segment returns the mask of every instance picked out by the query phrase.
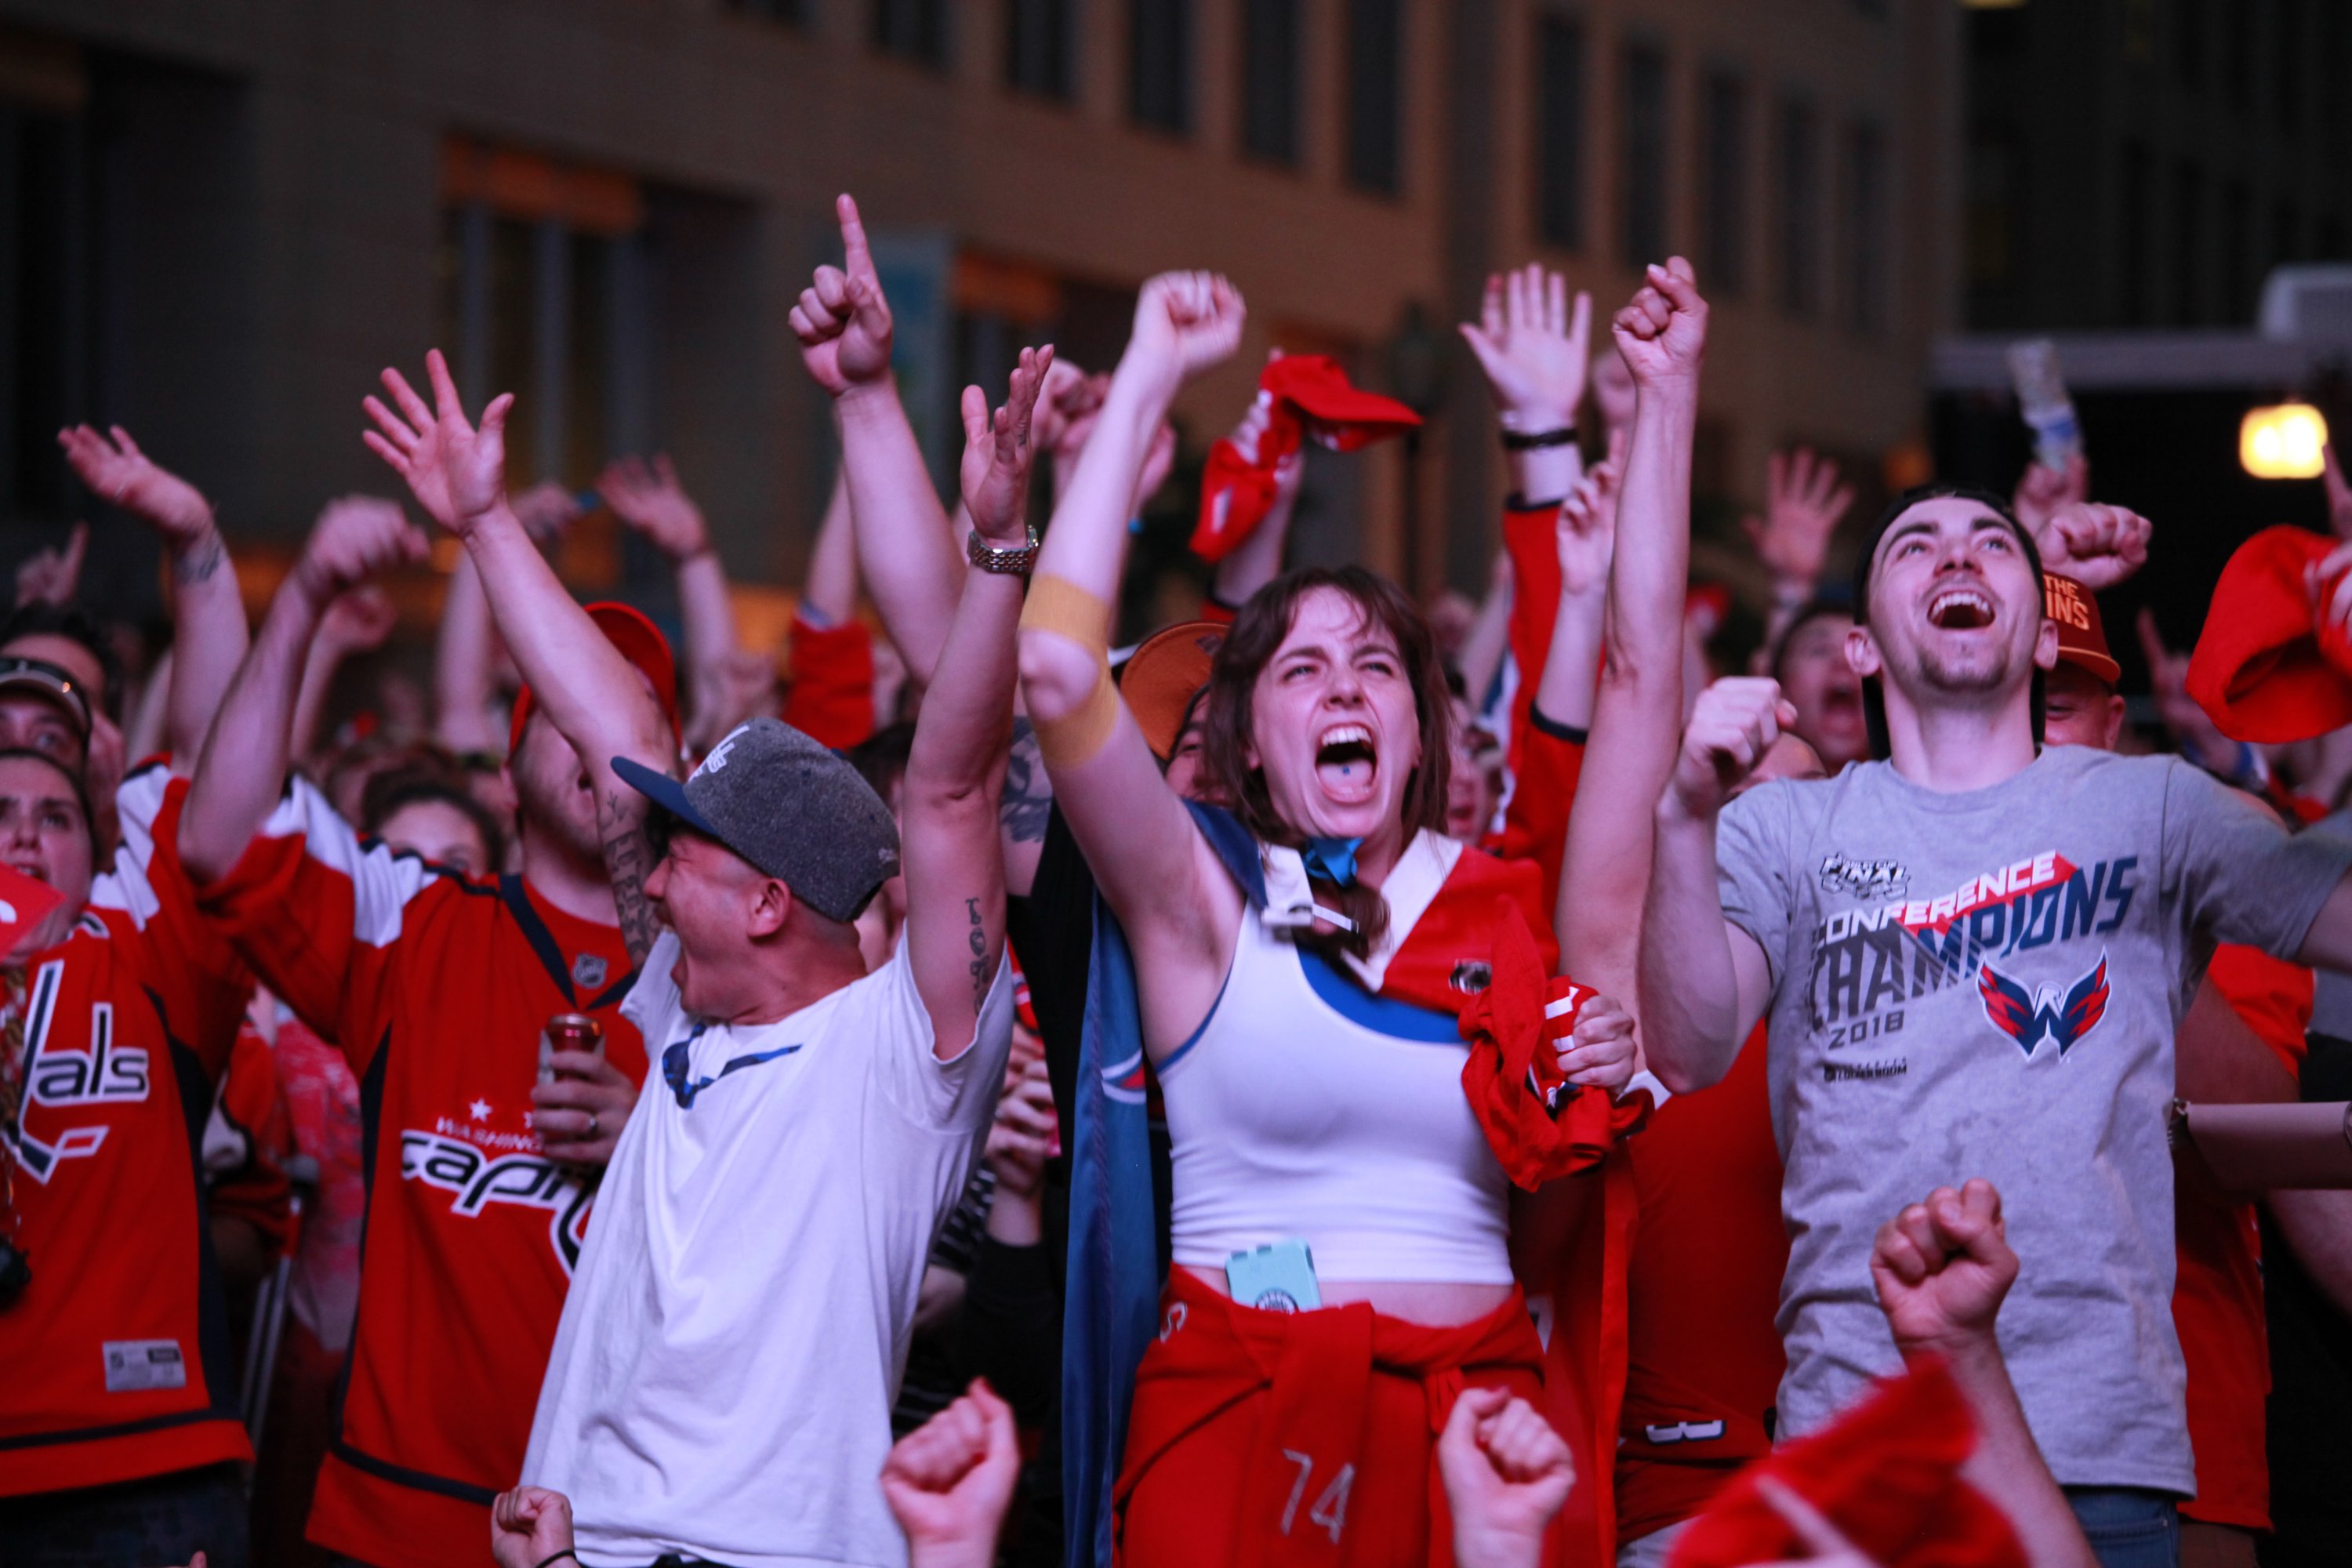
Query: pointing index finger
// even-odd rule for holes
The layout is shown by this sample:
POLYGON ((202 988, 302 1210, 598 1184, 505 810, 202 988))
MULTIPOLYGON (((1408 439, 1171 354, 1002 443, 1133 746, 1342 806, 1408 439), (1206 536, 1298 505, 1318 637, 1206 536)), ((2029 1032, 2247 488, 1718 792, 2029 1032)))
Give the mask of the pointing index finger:
POLYGON ((837 197, 836 209, 844 245, 845 270, 852 277, 878 281, 857 205, 850 195, 844 193, 837 197))

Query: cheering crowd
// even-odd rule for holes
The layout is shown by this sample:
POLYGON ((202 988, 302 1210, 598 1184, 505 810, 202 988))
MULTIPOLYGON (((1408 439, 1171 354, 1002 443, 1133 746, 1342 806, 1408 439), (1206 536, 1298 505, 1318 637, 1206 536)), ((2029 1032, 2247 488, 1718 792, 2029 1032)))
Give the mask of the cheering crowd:
MULTIPOLYGON (((1596 342, 1589 300, 1536 266, 1494 279, 1465 342, 1490 386, 1512 490, 1486 603, 1424 605, 1363 567, 1283 569, 1309 440, 1348 453, 1417 422, 1322 358, 1276 356, 1204 471, 1195 546, 1212 585, 1191 621, 1121 625, 1133 521, 1170 478, 1179 390, 1240 349, 1245 302, 1221 276, 1154 277, 1108 372, 1024 348, 1004 387, 966 389, 958 496, 941 504, 891 375, 892 320, 853 202, 840 202, 844 266, 819 268, 790 321, 839 426, 840 469, 790 631, 789 681, 739 637, 703 517, 666 460, 614 462, 596 497, 675 567, 680 645, 625 605, 577 605, 547 561, 581 500, 506 484, 507 395, 466 408, 437 351, 365 397, 363 438, 407 495, 333 500, 251 632, 210 505, 120 429, 59 437, 87 490, 153 527, 170 560, 171 647, 151 660, 75 600, 83 535, 23 563, 1 640, 0 1563, 39 1568, 366 1564, 1079 1565, 2252 1564, 2352 1561, 2341 1421, 2352 1298, 2352 1199, 2224 1188, 2176 1134, 2176 1104, 2342 1100, 2352 1043, 2352 819, 2334 816, 2352 778, 2352 551, 2307 535, 2263 615, 2216 612, 2194 660, 2140 625, 2169 752, 2129 729, 2097 596, 2163 554, 2148 520, 2094 500, 2088 464, 2030 468, 2010 498, 1937 485, 1897 497, 1862 535, 1849 585, 1825 574, 1853 490, 1810 452, 1778 458, 1750 535, 1772 603, 1752 661, 1710 639, 1722 593, 1691 583, 1692 470, 1708 308, 1686 263, 1656 265, 1596 342), (381 578, 427 558, 418 515, 456 542, 429 698, 387 684, 364 725, 328 723, 336 671, 394 629, 381 578)), ((2329 461, 2331 509, 2352 539, 2352 493, 2329 461)))

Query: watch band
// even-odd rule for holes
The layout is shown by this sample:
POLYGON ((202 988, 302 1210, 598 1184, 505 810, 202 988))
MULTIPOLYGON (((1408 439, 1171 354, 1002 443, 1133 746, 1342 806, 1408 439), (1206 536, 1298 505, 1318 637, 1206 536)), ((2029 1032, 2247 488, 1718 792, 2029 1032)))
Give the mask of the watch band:
POLYGON ((1007 548, 993 546, 985 542, 974 528, 967 535, 967 555, 971 566, 991 574, 1026 576, 1032 572, 1040 548, 1040 541, 1034 530, 1031 530, 1024 545, 1007 548))
POLYGON ((1522 433, 1507 429, 1501 432, 1501 443, 1506 450, 1516 451, 1548 447, 1573 444, 1578 438, 1577 427, 1571 425, 1548 431, 1534 433, 1522 433))

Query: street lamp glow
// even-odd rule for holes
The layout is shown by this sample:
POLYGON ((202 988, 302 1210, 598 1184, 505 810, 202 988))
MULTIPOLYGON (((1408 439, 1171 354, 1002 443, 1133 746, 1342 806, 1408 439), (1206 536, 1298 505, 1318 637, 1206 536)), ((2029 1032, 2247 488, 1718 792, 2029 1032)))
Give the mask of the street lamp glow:
POLYGON ((2323 453, 2328 439, 2326 423, 2318 409, 2299 402, 2251 409, 2243 417, 2241 433, 2241 461, 2245 470, 2253 477, 2267 479, 2308 479, 2320 476, 2324 466, 2323 453))

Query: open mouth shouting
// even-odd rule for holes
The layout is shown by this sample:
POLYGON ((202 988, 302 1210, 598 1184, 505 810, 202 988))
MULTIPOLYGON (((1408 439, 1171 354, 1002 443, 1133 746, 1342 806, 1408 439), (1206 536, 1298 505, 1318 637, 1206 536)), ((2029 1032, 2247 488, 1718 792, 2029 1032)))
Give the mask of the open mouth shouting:
POLYGON ((1943 630, 1974 630, 1990 626, 1996 619, 1996 607, 1990 595, 1976 586, 1957 584, 1938 590, 1928 601, 1927 618, 1931 626, 1943 630))
POLYGON ((1318 739, 1316 752, 1316 776, 1326 795, 1339 805, 1359 805, 1371 800, 1378 774, 1378 754, 1371 730, 1358 721, 1342 721, 1325 730, 1318 739))

